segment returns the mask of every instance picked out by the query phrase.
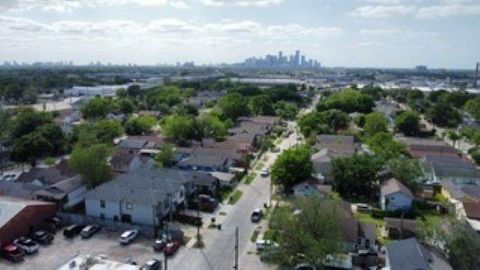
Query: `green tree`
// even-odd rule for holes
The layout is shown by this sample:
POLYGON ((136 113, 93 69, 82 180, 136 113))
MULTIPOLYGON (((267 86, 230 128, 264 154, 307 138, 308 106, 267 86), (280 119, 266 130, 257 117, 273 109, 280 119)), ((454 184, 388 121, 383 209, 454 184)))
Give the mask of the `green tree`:
POLYGON ((131 97, 135 98, 138 97, 142 95, 142 91, 140 86, 138 85, 132 85, 128 87, 126 91, 128 96, 131 97))
POLYGON ((37 129, 35 132, 38 132, 40 136, 41 136, 47 140, 50 144, 52 148, 50 152, 47 152, 43 154, 50 155, 54 155, 63 153, 65 144, 65 138, 64 134, 61 129, 57 124, 49 123, 51 124, 46 124, 39 127, 37 129))
POLYGON ((336 109, 331 109, 329 110, 323 111, 319 113, 319 117, 321 122, 322 122, 327 126, 329 127, 330 131, 330 132, 335 133, 340 130, 348 127, 350 120, 349 116, 346 113, 336 109))
POLYGON ((96 134, 96 136, 101 143, 110 144, 112 144, 114 139, 118 137, 124 133, 123 127, 122 126, 120 122, 115 120, 100 120, 95 123, 94 130, 96 134))
POLYGON ((452 141, 454 147, 456 146, 456 142, 461 139, 461 136, 456 132, 452 130, 449 130, 447 134, 448 139, 452 141))
POLYGON ((151 116, 139 116, 137 117, 131 117, 125 124, 125 132, 129 135, 142 135, 148 133, 154 127, 157 122, 156 118, 151 116))
POLYGON ((46 139, 38 132, 33 132, 19 138, 19 139, 15 141, 11 152, 11 159, 16 162, 23 163, 29 162, 34 167, 37 159, 48 156, 54 151, 54 148, 50 142, 46 139))
POLYGON ((396 130, 402 133, 406 136, 414 136, 418 134, 419 132, 419 124, 420 120, 419 116, 416 112, 410 111, 406 111, 401 113, 396 117, 395 122, 395 126, 396 130))
POLYGON ((319 103, 317 107, 318 111, 322 111, 328 109, 338 109, 343 111, 347 113, 357 112, 364 113, 370 113, 375 105, 373 98, 368 95, 363 94, 356 90, 347 88, 338 93, 335 93, 331 95, 325 100, 319 103))
POLYGON ((411 159, 403 157, 399 158, 392 159, 388 161, 386 166, 391 172, 393 177, 397 179, 404 184, 414 191, 420 191, 421 187, 420 183, 423 179, 424 175, 424 172, 420 163, 417 159, 411 159))
POLYGON ((477 233, 470 228, 468 224, 464 223, 455 223, 452 227, 447 237, 446 246, 447 251, 448 249, 448 257, 449 261, 454 269, 462 270, 479 269, 480 263, 480 258, 478 255, 480 251, 480 239, 477 233))
POLYGON ((224 139, 228 134, 227 129, 227 124, 222 121, 221 120, 218 116, 210 113, 211 114, 202 115, 199 119, 199 124, 200 126, 203 130, 203 136, 204 136, 208 138, 212 138, 219 141, 224 139))
POLYGON ((296 106, 294 104, 288 103, 284 101, 279 101, 273 104, 273 106, 275 111, 275 114, 283 119, 289 120, 293 120, 297 116, 298 110, 296 106))
POLYGON ((376 112, 372 112, 372 113, 365 115, 365 119, 364 130, 367 136, 372 136, 378 133, 384 133, 388 132, 388 120, 382 113, 376 112))
POLYGON ((111 112, 115 110, 115 106, 112 100, 108 98, 96 97, 83 106, 82 111, 81 109, 83 118, 90 119, 96 119, 105 118, 106 115, 111 112))
POLYGON ((466 102, 465 106, 465 110, 473 117, 478 121, 480 121, 480 97, 477 97, 466 102))
POLYGON ((87 181, 89 187, 92 188, 97 186, 111 179, 113 175, 110 167, 107 162, 107 158, 111 152, 111 150, 108 145, 104 144, 95 144, 85 148, 80 146, 76 146, 72 152, 71 156, 69 160, 69 165, 71 169, 81 175, 83 179, 87 181))
POLYGON ((335 191, 341 194, 342 197, 358 201, 367 199, 374 199, 377 191, 378 173, 382 167, 380 162, 372 156, 356 154, 355 155, 348 157, 334 159, 331 166, 331 173, 334 179, 333 184, 335 191))
POLYGON ((124 114, 130 114, 134 112, 135 110, 135 105, 131 99, 127 98, 121 98, 116 101, 119 111, 120 112, 124 114))
POLYGON ((311 151, 306 145, 302 145, 285 151, 278 157, 272 167, 271 176, 273 183, 277 184, 282 186, 285 191, 288 191, 291 187, 300 182, 307 180, 311 177, 313 165, 310 159, 311 151))
POLYGON ((197 126, 193 117, 175 114, 165 118, 163 124, 162 129, 162 133, 166 136, 176 141, 177 143, 184 144, 189 140, 198 138, 198 133, 197 126))
POLYGON ((36 112, 32 109, 28 108, 22 108, 17 116, 11 121, 10 126, 10 137, 12 141, 19 138, 34 131, 39 127, 43 125, 53 123, 51 114, 43 112, 36 112))
POLYGON ((436 125, 442 127, 449 127, 453 128, 458 126, 462 120, 461 114, 452 106, 448 104, 442 103, 437 103, 430 108, 427 112, 427 117, 436 125))
POLYGON ((263 94, 261 95, 253 96, 250 100, 250 107, 253 114, 258 115, 272 115, 276 112, 274 112, 273 104, 271 100, 268 95, 263 94))
POLYGON ((175 151, 174 146, 168 143, 164 143, 166 144, 161 145, 159 149, 159 151, 155 158, 156 164, 161 167, 170 167, 174 164, 175 158, 175 151))
POLYGON ((234 120, 241 116, 245 116, 249 114, 248 105, 248 100, 241 95, 237 93, 230 93, 220 98, 217 104, 220 109, 225 117, 234 120))
POLYGON ((376 154, 384 161, 394 158, 397 158, 407 153, 405 145, 399 142, 395 141, 390 133, 382 133, 384 132, 375 134, 373 137, 368 138, 366 142, 370 149, 376 154))
POLYGON ((277 259, 280 264, 291 268, 297 264, 306 262, 316 266, 319 269, 323 269, 327 256, 341 252, 342 233, 341 228, 341 221, 342 211, 337 202, 315 196, 308 198, 304 198, 293 201, 293 205, 299 214, 293 216, 291 212, 287 212, 274 215, 277 217, 276 224, 270 224, 278 229, 279 246, 278 250, 277 259))

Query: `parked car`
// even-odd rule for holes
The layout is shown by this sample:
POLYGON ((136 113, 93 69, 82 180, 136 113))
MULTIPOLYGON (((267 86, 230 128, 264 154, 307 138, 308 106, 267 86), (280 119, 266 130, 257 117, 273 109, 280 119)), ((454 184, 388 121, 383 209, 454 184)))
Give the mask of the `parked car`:
POLYGON ((15 239, 13 243, 24 252, 27 254, 32 254, 38 251, 39 249, 39 244, 31 239, 26 237, 20 237, 16 239, 15 239))
POLYGON ((1 248, 0 253, 2 257, 10 261, 14 262, 18 262, 24 260, 24 252, 14 244, 9 244, 1 248))
POLYGON ((197 196, 199 197, 193 199, 190 203, 190 207, 196 209, 200 208, 200 210, 205 211, 212 212, 216 209, 218 205, 218 201, 214 198, 209 195, 203 194, 201 194, 197 196))
POLYGON ((180 247, 180 242, 175 240, 173 241, 171 241, 165 246, 164 251, 165 256, 171 256, 175 254, 180 247))
POLYGON ((101 226, 99 225, 89 225, 85 227, 84 227, 81 232, 80 234, 82 238, 87 239, 85 238, 89 238, 99 231, 101 228, 101 226))
POLYGON ((263 176, 264 178, 269 176, 270 174, 270 172, 268 168, 264 168, 261 172, 260 174, 262 178, 263 176))
POLYGON ((148 261, 142 266, 141 270, 161 270, 162 268, 162 264, 161 260, 157 259, 153 259, 148 261))
POLYGON ((56 216, 52 216, 54 217, 51 217, 45 220, 45 222, 51 225, 55 230, 60 228, 62 227, 62 223, 60 218, 56 216))
POLYGON ((139 232, 138 230, 126 230, 128 231, 123 232, 121 236, 120 237, 120 243, 123 244, 129 244, 134 241, 137 237, 139 232))
POLYGON ((281 256, 282 256, 278 249, 273 247, 268 247, 261 251, 260 256, 260 260, 263 262, 273 262, 281 256))
POLYGON ((316 270, 316 267, 310 264, 304 263, 300 264, 299 264, 295 266, 295 270, 316 270))
POLYGON ((274 247, 278 247, 278 244, 270 240, 265 239, 261 239, 256 241, 256 247, 257 251, 261 251, 267 248, 271 247, 276 248, 274 247))
POLYGON ((51 244, 54 238, 54 235, 43 230, 39 230, 39 231, 34 232, 32 236, 32 239, 40 244, 46 245, 51 244))
POLYGON ((360 203, 356 204, 356 211, 361 213, 362 212, 367 212, 371 210, 371 207, 367 204, 363 203, 360 203))
POLYGON ((76 236, 81 232, 84 227, 85 226, 79 225, 71 225, 69 226, 63 230, 63 233, 64 237, 68 238, 72 238, 76 236))
POLYGON ((165 239, 156 239, 153 245, 153 249, 156 251, 161 251, 159 252, 163 251, 167 244, 167 240, 165 239))
POLYGON ((254 209, 252 213, 250 218, 251 220, 251 221, 255 223, 260 221, 263 216, 263 213, 262 209, 258 208, 256 209, 254 209))

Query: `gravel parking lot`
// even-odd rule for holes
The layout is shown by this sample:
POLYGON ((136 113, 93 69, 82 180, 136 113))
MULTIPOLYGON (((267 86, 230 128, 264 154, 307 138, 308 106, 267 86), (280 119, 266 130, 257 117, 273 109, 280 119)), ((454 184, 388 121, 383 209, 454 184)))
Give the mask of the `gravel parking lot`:
POLYGON ((108 258, 122 262, 131 257, 140 265, 153 258, 160 258, 163 262, 163 254, 154 252, 152 246, 153 240, 144 237, 140 235, 132 244, 125 246, 120 245, 119 240, 120 232, 109 232, 104 229, 89 239, 83 239, 79 236, 72 239, 65 239, 62 234, 62 230, 58 231, 52 244, 40 247, 39 252, 33 255, 26 255, 24 261, 19 263, 12 263, 0 257, 0 269, 5 270, 16 270, 20 269, 25 270, 45 270, 54 269, 66 262, 77 254, 88 254, 94 256, 102 254, 106 255, 108 258))

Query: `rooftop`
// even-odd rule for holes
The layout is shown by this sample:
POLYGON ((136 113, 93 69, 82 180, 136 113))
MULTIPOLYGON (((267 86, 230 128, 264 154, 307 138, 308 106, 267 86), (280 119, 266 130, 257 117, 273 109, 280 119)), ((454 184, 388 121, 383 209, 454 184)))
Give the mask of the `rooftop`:
POLYGON ((381 191, 382 193, 387 195, 399 192, 403 193, 412 199, 415 198, 409 188, 402 184, 401 182, 394 178, 392 178, 382 183, 381 187, 381 191))
POLYGON ((410 238, 405 240, 396 241, 386 246, 390 267, 391 270, 417 269, 428 270, 451 270, 452 268, 445 259, 437 252, 427 249, 425 246, 418 242, 416 238, 410 238))

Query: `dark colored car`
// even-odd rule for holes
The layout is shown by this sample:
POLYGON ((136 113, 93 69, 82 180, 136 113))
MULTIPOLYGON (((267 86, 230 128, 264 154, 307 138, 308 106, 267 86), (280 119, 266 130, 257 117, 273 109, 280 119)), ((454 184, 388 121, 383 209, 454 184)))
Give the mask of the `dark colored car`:
POLYGON ((260 221, 261 220, 263 216, 263 212, 262 209, 257 208, 256 210, 255 208, 251 215, 250 220, 251 218, 251 221, 255 223, 260 221))
POLYGON ((164 252, 165 256, 171 256, 175 254, 180 247, 180 242, 175 240, 168 243, 167 244, 164 249, 164 252))
POLYGON ((101 226, 99 225, 89 225, 85 227, 84 227, 81 232, 81 237, 85 239, 88 238, 89 238, 98 232, 101 228, 101 226))
POLYGON ((24 252, 15 245, 14 244, 10 244, 1 248, 0 252, 1 256, 10 261, 14 262, 18 262, 24 260, 24 252))
POLYGON ((69 226, 63 230, 63 233, 64 237, 68 238, 72 238, 76 236, 81 232, 84 227, 85 226, 77 225, 71 225, 69 226))
POLYGON ((161 260, 156 259, 153 259, 148 261, 142 266, 141 270, 161 270, 162 268, 162 264, 161 260))
POLYGON ((53 216, 53 217, 46 219, 45 222, 51 225, 51 227, 55 230, 61 228, 63 224, 62 223, 60 218, 56 216, 53 216))
POLYGON ((32 239, 39 243, 40 244, 46 245, 51 244, 54 239, 54 235, 42 230, 41 230, 34 232, 32 235, 32 239))
POLYGON ((214 212, 218 205, 218 201, 210 196, 208 195, 202 194, 197 197, 198 198, 193 199, 191 203, 191 207, 195 209, 199 209, 203 211, 214 212))
POLYGON ((163 251, 167 244, 167 240, 165 239, 159 239, 155 240, 155 241, 153 245, 153 249, 156 251, 160 251, 159 252, 163 251))
POLYGON ((27 237, 19 237, 13 241, 14 244, 26 254, 32 254, 36 253, 39 249, 39 244, 31 239, 27 237))

